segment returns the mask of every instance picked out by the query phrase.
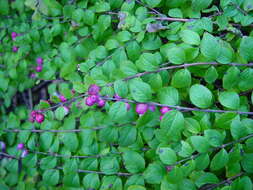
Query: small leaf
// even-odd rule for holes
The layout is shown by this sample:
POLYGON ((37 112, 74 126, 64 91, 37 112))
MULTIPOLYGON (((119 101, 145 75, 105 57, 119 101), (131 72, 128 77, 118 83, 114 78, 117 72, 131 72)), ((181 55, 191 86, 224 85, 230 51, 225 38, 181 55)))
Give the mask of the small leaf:
POLYGON ((220 92, 219 99, 220 103, 224 106, 231 109, 238 109, 240 104, 240 100, 239 95, 235 92, 222 92, 221 94, 220 92))
POLYGON ((157 153, 159 156, 161 161, 165 164, 170 165, 174 164, 177 160, 177 158, 176 154, 174 150, 168 147, 161 147, 157 149, 157 153))
POLYGON ((147 183, 154 184, 160 184, 160 183, 162 180, 165 174, 165 170, 166 171, 164 166, 159 162, 154 162, 150 164, 149 164, 144 173, 143 174, 144 177, 147 183))
POLYGON ((183 48, 178 47, 175 47, 168 49, 167 53, 167 57, 170 62, 174 64, 181 64, 185 62, 186 58, 186 56, 183 48))
POLYGON ((201 53, 207 58, 211 60, 216 60, 218 57, 220 53, 221 49, 220 45, 218 41, 215 37, 208 33, 204 33, 203 38, 201 42, 200 49, 201 47, 201 53))
POLYGON ((218 74, 214 66, 211 66, 206 72, 204 77, 205 81, 209 83, 209 84, 214 82, 218 77, 218 74))
POLYGON ((210 90, 204 86, 199 84, 194 84, 190 89, 190 99, 192 103, 198 107, 203 108, 207 108, 211 106, 213 102, 213 98, 212 94, 210 90))
POLYGON ((53 186, 58 184, 60 176, 59 174, 59 170, 51 169, 47 170, 43 173, 43 182, 47 185, 53 186))
POLYGON ((134 80, 130 82, 130 91, 133 98, 135 100, 139 102, 146 102, 150 100, 151 98, 151 89, 150 85, 144 82, 136 80, 134 80))
POLYGON ((109 116, 110 116, 112 120, 117 121, 118 121, 124 118, 127 112, 126 104, 123 102, 115 102, 117 103, 113 103, 110 107, 109 112, 109 116))
POLYGON ((214 171, 218 170, 226 166, 227 163, 229 158, 228 155, 227 151, 225 149, 221 149, 214 157, 211 162, 210 168, 213 172, 214 171))
POLYGON ((183 41, 188 44, 193 45, 199 45, 200 43, 200 39, 199 34, 191 30, 184 30, 180 32, 180 35, 183 41))
POLYGON ((203 153, 208 151, 210 146, 209 143, 205 137, 201 136, 193 136, 190 138, 192 143, 194 147, 198 152, 203 153))
POLYGON ((145 161, 143 157, 143 155, 142 157, 139 153, 132 151, 127 151, 123 153, 123 156, 124 164, 126 168, 129 172, 134 173, 142 172, 145 168, 145 161))
POLYGON ((171 85, 176 88, 185 88, 190 86, 191 84, 191 74, 188 69, 183 69, 176 71, 172 78, 171 85))

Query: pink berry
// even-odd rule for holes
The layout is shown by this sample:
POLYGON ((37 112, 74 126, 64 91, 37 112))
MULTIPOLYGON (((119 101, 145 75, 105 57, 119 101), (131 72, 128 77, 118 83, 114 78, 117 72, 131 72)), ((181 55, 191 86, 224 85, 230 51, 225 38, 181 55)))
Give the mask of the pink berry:
POLYGON ((18 51, 18 47, 17 46, 13 46, 12 50, 13 52, 17 52, 18 51))
POLYGON ((166 170, 169 172, 175 167, 172 166, 166 166, 166 170))
POLYGON ((44 115, 41 113, 37 113, 35 118, 37 122, 38 123, 42 123, 44 120, 44 115))
POLYGON ((19 35, 15 32, 12 32, 11 34, 12 40, 16 40, 14 39, 19 35))
POLYGON ((96 103, 98 102, 99 98, 99 96, 97 95, 91 95, 90 97, 93 102, 96 103))
POLYGON ((93 84, 89 86, 88 93, 90 95, 98 95, 99 91, 100 91, 100 87, 95 84, 93 84))
POLYGON ((32 118, 30 115, 29 120, 31 123, 34 123, 35 120, 33 116, 32 118))
POLYGON ((163 119, 163 115, 162 114, 159 118, 161 121, 163 119))
POLYGON ((36 68, 36 72, 41 72, 43 68, 41 65, 38 65, 36 68))
POLYGON ((20 150, 24 149, 25 145, 23 143, 19 143, 17 146, 17 149, 20 150))
POLYGON ((146 110, 147 112, 148 106, 149 105, 145 104, 140 103, 142 104, 137 104, 136 108, 136 112, 140 115, 141 115, 145 114, 146 110))
POLYGON ((105 100, 101 99, 99 99, 97 103, 98 107, 104 107, 106 102, 105 100))
POLYGON ((30 76, 30 78, 34 79, 35 78, 38 76, 34 73, 33 72, 30 76))
POLYGON ((163 114, 163 115, 169 111, 173 110, 168 107, 162 107, 160 110, 161 114, 163 114))
POLYGON ((59 98, 61 102, 66 102, 67 100, 63 95, 59 95, 59 98))
POLYGON ((114 97, 116 100, 120 100, 122 98, 117 94, 115 94, 114 97))
POLYGON ((33 110, 32 112, 31 110, 30 116, 33 118, 37 117, 36 116, 37 112, 33 110))
POLYGON ((131 105, 127 102, 125 103, 127 111, 129 111, 131 107, 131 105))
POLYGON ((153 105, 149 105, 149 110, 153 112, 155 111, 156 107, 153 105))
POLYGON ((36 61, 38 65, 42 65, 43 63, 43 58, 39 57, 36 59, 36 61))
POLYGON ((75 90, 73 89, 71 89, 72 96, 73 95, 75 94, 75 90))
POLYGON ((95 104, 95 103, 92 99, 91 97, 87 97, 85 101, 85 103, 87 106, 91 106, 95 104))
POLYGON ((26 149, 22 151, 21 158, 23 158, 27 156, 28 154, 28 150, 26 149))

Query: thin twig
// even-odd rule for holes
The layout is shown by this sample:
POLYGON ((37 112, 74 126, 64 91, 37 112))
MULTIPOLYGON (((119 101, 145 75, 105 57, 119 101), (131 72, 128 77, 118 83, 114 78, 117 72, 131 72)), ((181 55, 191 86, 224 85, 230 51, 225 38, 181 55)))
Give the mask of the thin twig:
POLYGON ((227 179, 216 184, 211 184, 199 189, 200 190, 211 190, 216 188, 222 185, 229 184, 231 184, 233 180, 234 180, 242 176, 243 174, 244 176, 244 172, 242 172, 238 173, 238 174, 227 179))
MULTIPOLYGON (((80 173, 93 173, 101 175, 108 175, 104 172, 100 171, 84 170, 78 169, 77 172, 80 173)), ((133 174, 129 173, 118 172, 110 175, 126 176, 130 176, 133 174)), ((61 167, 56 167, 56 169, 63 170, 63 168, 61 167)))
POLYGON ((147 5, 138 0, 136 0, 134 1, 141 5, 149 9, 155 13, 156 14, 162 16, 163 16, 165 15, 161 13, 155 9, 151 7, 150 7, 147 5))
POLYGON ((14 159, 18 160, 18 158, 16 158, 16 157, 3 152, 0 152, 0 156, 1 155, 5 157, 14 159))
POLYGON ((196 20, 197 19, 192 19, 180 18, 166 17, 154 17, 154 19, 164 21, 169 21, 184 22, 191 22, 196 20))
MULTIPOLYGON (((223 66, 227 65, 236 66, 242 66, 253 67, 253 63, 245 64, 234 63, 222 64, 215 62, 201 62, 197 63, 193 63, 178 65, 169 66, 160 68, 154 71, 147 71, 143 72, 130 76, 129 76, 125 78, 120 80, 127 81, 131 79, 136 78, 149 74, 158 73, 162 71, 175 69, 180 68, 185 68, 194 66, 207 65, 218 65, 223 66)), ((113 82, 111 83, 106 84, 106 86, 111 86, 115 83, 113 82)))

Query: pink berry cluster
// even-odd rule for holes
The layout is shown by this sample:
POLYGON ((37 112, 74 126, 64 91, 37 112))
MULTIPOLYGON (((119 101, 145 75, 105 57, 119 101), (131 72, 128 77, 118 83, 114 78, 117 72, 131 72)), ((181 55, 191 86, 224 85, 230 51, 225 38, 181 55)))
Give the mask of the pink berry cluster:
POLYGON ((36 59, 36 61, 37 65, 35 70, 37 71, 35 72, 41 72, 43 68, 43 58, 39 57, 36 59))
POLYGON ((29 121, 33 122, 32 123, 36 121, 38 123, 42 123, 44 120, 44 115, 38 111, 32 111, 30 114, 29 121))
POLYGON ((89 96, 86 98, 85 103, 88 106, 94 106, 92 105, 97 104, 99 108, 100 106, 101 108, 105 106, 106 101, 102 99, 99 97, 100 87, 95 84, 93 84, 89 86, 88 93, 89 96))
POLYGON ((142 103, 140 103, 136 105, 136 114, 137 112, 140 116, 143 115, 149 110, 153 112, 155 111, 156 107, 153 105, 149 105, 142 103))
POLYGON ((65 96, 60 94, 58 97, 62 103, 66 102, 67 100, 65 96))
POLYGON ((28 150, 26 149, 24 144, 23 143, 19 143, 17 146, 17 150, 22 150, 21 157, 22 158, 23 158, 28 155, 28 150))
POLYGON ((160 113, 163 114, 160 116, 160 120, 162 120, 164 114, 165 114, 170 111, 173 110, 168 107, 163 107, 160 109, 160 113))

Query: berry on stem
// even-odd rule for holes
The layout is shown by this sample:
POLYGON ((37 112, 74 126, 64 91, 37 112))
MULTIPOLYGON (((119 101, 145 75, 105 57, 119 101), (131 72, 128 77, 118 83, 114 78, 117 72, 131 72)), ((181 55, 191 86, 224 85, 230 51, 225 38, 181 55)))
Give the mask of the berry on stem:
POLYGON ((120 100, 121 98, 122 97, 117 94, 115 94, 114 97, 116 100, 120 100))
POLYGON ((59 98, 61 102, 66 102, 67 100, 63 95, 59 95, 59 98))
POLYGON ((16 40, 14 39, 19 35, 15 32, 12 32, 11 35, 12 40, 16 40))
POLYGON ((104 107, 106 102, 105 100, 101 99, 99 99, 97 103, 98 107, 104 107))
POLYGON ((20 143, 17 145, 17 149, 20 150, 24 149, 25 147, 26 146, 22 143, 20 143))
POLYGON ((162 107, 160 110, 161 114, 163 114, 163 115, 169 111, 173 110, 168 107, 162 107))
POLYGON ((12 50, 13 52, 17 52, 18 51, 18 47, 17 46, 13 46, 12 50))
POLYGON ((95 103, 90 96, 85 99, 85 103, 87 106, 91 106, 95 104, 95 103))
POLYGON ((2 152, 5 152, 6 148, 6 144, 2 141, 0 141, 0 147, 2 152))
POLYGON ((43 58, 39 57, 36 59, 36 61, 38 65, 42 65, 43 63, 43 58))
POLYGON ((131 107, 131 105, 127 102, 125 103, 127 111, 129 111, 131 107))
POLYGON ((44 115, 41 113, 37 113, 35 119, 37 123, 42 123, 44 120, 44 115))
POLYGON ((148 109, 148 105, 146 104, 144 104, 140 103, 142 104, 137 104, 136 108, 136 112, 140 115, 146 114, 145 113, 148 109))
POLYGON ((88 93, 90 95, 98 95, 100 90, 100 87, 95 84, 93 84, 89 86, 88 93))
POLYGON ((43 68, 42 65, 38 65, 35 70, 37 71, 35 72, 41 72, 43 68))
POLYGON ((156 107, 157 106, 151 105, 149 105, 149 110, 153 112, 155 111, 156 107))

